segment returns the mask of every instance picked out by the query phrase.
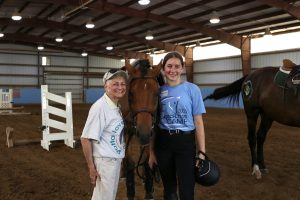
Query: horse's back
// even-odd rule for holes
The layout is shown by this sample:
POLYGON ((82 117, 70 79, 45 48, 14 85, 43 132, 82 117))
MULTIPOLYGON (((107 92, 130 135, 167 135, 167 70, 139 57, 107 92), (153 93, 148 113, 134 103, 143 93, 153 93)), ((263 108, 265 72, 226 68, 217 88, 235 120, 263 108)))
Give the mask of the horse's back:
POLYGON ((257 69, 256 70, 249 74, 245 81, 249 80, 256 81, 260 81, 262 83, 266 82, 267 83, 268 83, 273 80, 276 74, 279 70, 279 67, 265 67, 257 69))
POLYGON ((256 70, 249 74, 245 80, 242 87, 243 94, 244 108, 246 113, 257 112, 263 113, 271 119, 278 122, 286 125, 295 126, 300 126, 300 119, 298 115, 300 111, 300 102, 299 97, 289 95, 287 90, 281 87, 274 82, 275 77, 278 71, 279 71, 279 67, 265 67, 256 70))

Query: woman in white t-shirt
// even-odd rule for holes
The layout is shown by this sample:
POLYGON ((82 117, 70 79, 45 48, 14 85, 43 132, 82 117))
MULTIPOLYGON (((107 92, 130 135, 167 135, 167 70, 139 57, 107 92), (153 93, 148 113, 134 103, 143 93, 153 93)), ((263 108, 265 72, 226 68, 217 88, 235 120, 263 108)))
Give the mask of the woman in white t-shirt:
POLYGON ((127 74, 121 70, 112 69, 106 73, 103 78, 105 93, 101 98, 94 103, 90 109, 89 113, 81 138, 81 142, 84 155, 87 162, 91 182, 94 186, 92 200, 115 200, 118 186, 122 158, 123 160, 125 153, 124 130, 124 124, 118 104, 118 102, 125 94, 126 90, 127 74))

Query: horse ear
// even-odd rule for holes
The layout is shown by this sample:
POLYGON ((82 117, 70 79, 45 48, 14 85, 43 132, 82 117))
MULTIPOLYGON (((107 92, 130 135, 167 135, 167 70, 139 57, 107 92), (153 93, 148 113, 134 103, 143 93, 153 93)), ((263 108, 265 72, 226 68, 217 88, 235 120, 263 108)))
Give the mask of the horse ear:
POLYGON ((135 69, 130 63, 128 59, 125 59, 125 68, 128 72, 130 74, 134 74, 135 73, 135 69))
POLYGON ((153 65, 153 69, 152 72, 153 76, 158 76, 160 73, 162 66, 162 59, 159 64, 154 66, 153 65))

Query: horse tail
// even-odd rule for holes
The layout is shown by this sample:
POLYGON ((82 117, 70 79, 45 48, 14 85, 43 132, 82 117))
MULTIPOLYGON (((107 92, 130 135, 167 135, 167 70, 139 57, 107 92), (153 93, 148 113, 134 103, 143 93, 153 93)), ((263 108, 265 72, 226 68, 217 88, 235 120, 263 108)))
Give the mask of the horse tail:
POLYGON ((238 104, 239 100, 239 96, 241 91, 241 87, 243 82, 247 76, 247 75, 243 77, 230 84, 223 87, 218 88, 214 90, 214 92, 203 99, 204 101, 208 99, 219 100, 224 98, 229 97, 229 103, 236 104, 238 104))

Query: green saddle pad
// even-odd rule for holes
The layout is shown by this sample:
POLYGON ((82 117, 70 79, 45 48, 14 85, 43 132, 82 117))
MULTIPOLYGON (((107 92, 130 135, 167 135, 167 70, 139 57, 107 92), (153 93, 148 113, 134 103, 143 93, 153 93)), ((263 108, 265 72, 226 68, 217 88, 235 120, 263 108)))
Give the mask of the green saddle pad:
POLYGON ((287 74, 279 70, 276 74, 274 80, 275 84, 276 84, 281 87, 285 87, 286 80, 289 75, 290 74, 287 74))

